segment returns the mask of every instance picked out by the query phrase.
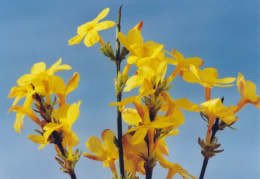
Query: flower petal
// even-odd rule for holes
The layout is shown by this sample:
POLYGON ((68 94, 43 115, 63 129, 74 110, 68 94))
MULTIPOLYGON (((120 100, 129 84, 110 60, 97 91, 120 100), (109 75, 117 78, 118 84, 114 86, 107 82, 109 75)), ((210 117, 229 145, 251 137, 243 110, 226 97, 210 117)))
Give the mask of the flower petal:
POLYGON ((86 36, 84 40, 85 45, 88 47, 90 47, 99 41, 100 37, 97 31, 93 29, 94 30, 89 31, 89 32, 86 36))
POLYGON ((93 153, 98 154, 96 155, 101 155, 101 156, 105 154, 105 148, 100 139, 94 136, 93 136, 91 137, 90 137, 86 143, 86 147, 93 153))
POLYGON ((112 27, 115 26, 115 22, 111 21, 104 21, 99 23, 95 26, 95 30, 99 31, 107 29, 112 27))
POLYGON ((93 21, 97 22, 102 19, 106 17, 109 12, 109 10, 111 9, 107 8, 103 10, 93 21))
POLYGON ((143 127, 139 129, 138 129, 133 136, 131 142, 133 144, 137 144, 141 142, 145 137, 147 133, 148 128, 144 127, 143 127))

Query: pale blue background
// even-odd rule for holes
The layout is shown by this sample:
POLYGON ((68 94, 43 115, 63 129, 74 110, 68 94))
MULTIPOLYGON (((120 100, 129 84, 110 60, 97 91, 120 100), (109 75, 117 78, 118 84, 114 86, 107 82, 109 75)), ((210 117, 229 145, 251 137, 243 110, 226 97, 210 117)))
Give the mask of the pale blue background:
MULTIPOLYGON (((113 80, 115 76, 115 65, 98 52, 99 44, 88 49, 83 43, 69 47, 67 41, 75 35, 78 26, 94 18, 106 7, 110 7, 110 12, 106 19, 116 21, 119 6, 123 4, 122 15, 122 31, 125 33, 140 21, 145 21, 142 33, 145 41, 151 40, 165 45, 166 50, 177 49, 187 57, 198 56, 205 61, 204 67, 216 67, 219 71, 219 77, 237 77, 238 72, 243 73, 246 79, 253 81, 258 87, 256 94, 260 94, 259 67, 260 55, 259 51, 260 17, 258 0, 164 0, 160 1, 114 0, 85 1, 47 0, 43 1, 29 0, 0 0, 0 40, 1 94, 0 98, 1 102, 0 149, 1 154, 0 179, 25 179, 68 178, 70 177, 59 170, 59 166, 54 159, 55 154, 52 144, 39 151, 38 146, 25 137, 29 134, 33 134, 36 127, 27 117, 25 121, 25 128, 20 135, 14 131, 13 126, 15 119, 15 113, 6 114, 14 99, 6 99, 11 88, 16 85, 16 80, 22 75, 29 72, 33 64, 42 61, 46 62, 48 67, 62 57, 64 64, 69 64, 73 67, 71 71, 56 73, 68 80, 75 71, 79 72, 81 79, 78 88, 67 97, 69 104, 83 99, 80 116, 73 126, 73 130, 77 133, 80 141, 78 148, 84 152, 88 151, 84 144, 88 138, 94 135, 100 137, 102 131, 107 128, 116 131, 115 115, 115 107, 108 107, 109 103, 116 100, 114 91, 113 80)), ((247 179, 260 178, 259 111, 256 107, 249 105, 237 114, 240 118, 234 127, 238 129, 234 131, 229 129, 216 133, 225 151, 210 160, 205 177, 207 179, 247 179)), ((203 159, 197 141, 198 137, 205 138, 206 128, 206 123, 200 118, 198 113, 185 112, 186 122, 180 129, 179 135, 167 138, 170 155, 168 159, 172 162, 180 164, 192 174, 198 177, 200 172, 203 159)), ((110 170, 102 167, 102 163, 89 160, 82 156, 75 169, 79 179, 86 178, 96 179, 112 178, 110 170)), ((174 86, 170 92, 174 99, 188 97, 192 102, 199 103, 203 102, 204 96, 204 89, 198 84, 188 84, 178 77, 174 82, 174 86)), ((225 105, 235 105, 241 97, 235 86, 230 88, 214 88, 211 95, 215 98, 225 96, 225 105)), ((105 41, 110 41, 115 48, 115 28, 100 33, 105 41)), ((158 165, 154 170, 154 178, 165 178, 167 171, 158 165)))

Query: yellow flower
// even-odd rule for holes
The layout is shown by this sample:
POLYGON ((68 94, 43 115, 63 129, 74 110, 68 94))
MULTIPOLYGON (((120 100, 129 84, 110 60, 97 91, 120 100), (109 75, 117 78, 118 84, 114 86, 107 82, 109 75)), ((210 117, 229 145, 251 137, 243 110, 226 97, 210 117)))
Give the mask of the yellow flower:
POLYGON ((125 170, 133 175, 131 176, 134 177, 136 173, 136 171, 142 174, 145 173, 144 164, 144 160, 139 156, 143 153, 147 152, 147 145, 145 141, 144 140, 137 144, 132 144, 132 135, 128 134, 124 134, 122 138, 122 141, 124 152, 125 159, 124 157, 125 170))
POLYGON ((59 106, 61 106, 66 103, 65 102, 66 95, 77 88, 79 81, 80 77, 78 73, 77 72, 73 74, 73 75, 69 80, 66 86, 65 85, 63 79, 57 76, 54 76, 50 77, 48 82, 50 87, 49 91, 52 93, 57 94, 57 95, 59 99, 59 106))
POLYGON ((16 104, 22 97, 26 96, 26 89, 28 94, 29 93, 31 94, 26 97, 28 98, 32 96, 32 94, 36 93, 47 97, 46 98, 47 103, 50 103, 50 94, 52 93, 51 89, 52 90, 56 88, 60 88, 60 84, 61 85, 65 86, 63 81, 61 78, 62 83, 55 84, 51 85, 50 82, 51 79, 60 79, 60 77, 54 75, 55 72, 63 70, 69 70, 72 68, 68 65, 60 65, 62 61, 62 59, 60 59, 48 69, 46 69, 46 65, 44 62, 36 63, 31 69, 31 74, 26 74, 22 76, 17 80, 17 85, 18 83, 19 87, 14 87, 11 91, 8 97, 16 97, 15 102, 16 104), (23 93, 21 93, 20 89, 23 89, 23 93))
POLYGON ((233 86, 233 84, 229 84, 236 80, 236 78, 230 77, 219 79, 218 78, 218 73, 217 69, 213 68, 205 68, 202 70, 193 65, 190 66, 190 71, 185 71, 183 74, 183 78, 186 82, 193 83, 198 83, 202 85, 205 89, 205 94, 206 100, 209 100, 210 98, 211 89, 213 86, 222 87, 228 87, 233 86))
MULTIPOLYGON (((146 81, 152 81, 150 80, 154 77, 157 77, 157 82, 158 80, 163 78, 166 72, 167 66, 167 62, 163 61, 164 62, 161 62, 156 59, 154 59, 152 63, 150 63, 146 66, 140 66, 137 72, 136 71, 136 75, 134 75, 129 78, 126 83, 126 87, 124 89, 125 92, 131 91, 132 89, 146 84, 143 84, 148 82, 146 81)), ((141 91, 146 90, 141 88, 141 91)))
POLYGON ((223 105, 220 99, 219 98, 217 99, 213 99, 205 102, 201 104, 202 110, 202 111, 208 118, 208 128, 206 138, 206 143, 207 145, 210 144, 210 139, 212 128, 213 125, 216 118, 218 118, 223 121, 227 124, 230 124, 236 121, 239 118, 234 116, 235 114, 234 112, 236 108, 235 106, 231 106, 227 107, 223 105))
POLYGON ((70 70, 71 68, 70 66, 65 64, 66 65, 60 65, 62 61, 61 57, 59 60, 48 69, 46 69, 46 64, 43 62, 38 63, 34 64, 34 65, 31 69, 31 74, 26 74, 21 77, 17 80, 17 84, 20 86, 23 86, 32 83, 32 80, 37 78, 42 80, 43 81, 48 81, 48 79, 49 77, 54 75, 54 73, 59 71, 66 70, 70 70))
POLYGON ((58 110, 58 115, 56 118, 54 115, 55 120, 58 120, 59 123, 51 122, 45 125, 43 129, 45 130, 44 135, 45 141, 47 141, 52 132, 56 130, 57 131, 61 130, 64 133, 66 142, 68 146, 69 156, 70 159, 72 159, 72 153, 73 155, 72 146, 78 145, 79 141, 76 135, 71 129, 71 128, 73 124, 77 119, 79 115, 79 108, 81 101, 79 101, 78 104, 74 103, 72 105, 66 104, 62 105, 58 110))
POLYGON ((132 138, 132 144, 137 144, 141 142, 145 137, 148 133, 149 129, 151 132, 155 129, 160 129, 173 126, 174 124, 175 126, 174 120, 172 120, 172 116, 164 116, 159 118, 158 116, 155 120, 156 121, 151 122, 148 108, 147 107, 142 105, 143 104, 135 104, 135 106, 140 105, 137 107, 139 110, 139 115, 142 120, 142 122, 137 126, 133 128, 127 130, 125 133, 130 133, 134 131, 136 131, 135 132, 132 138))
POLYGON ((160 164, 163 168, 167 168, 168 169, 168 173, 166 179, 172 179, 177 173, 181 175, 181 176, 186 179, 190 178, 195 179, 197 178, 191 175, 184 169, 178 164, 174 164, 166 160, 163 156, 161 152, 157 150, 156 154, 156 158, 159 162, 160 164))
POLYGON ((153 64, 154 63, 154 59, 158 58, 160 61, 164 58, 161 57, 164 57, 162 52, 161 52, 164 46, 165 45, 158 44, 152 41, 148 41, 144 43, 143 42, 143 38, 141 34, 141 30, 143 25, 143 22, 139 22, 134 28, 130 29, 126 37, 123 33, 119 32, 118 37, 118 39, 123 46, 130 52, 130 56, 126 59, 128 64, 132 64, 134 63, 139 69, 139 67, 144 65, 148 66, 153 64))
POLYGON ((123 46, 129 51, 131 55, 134 55, 135 53, 133 49, 132 50, 132 45, 137 44, 143 44, 143 38, 141 34, 141 30, 143 25, 143 21, 140 22, 133 28, 129 30, 127 36, 126 36, 121 32, 118 33, 118 39, 123 46))
POLYGON ((12 106, 8 111, 8 113, 11 111, 17 112, 16 116, 16 120, 14 126, 15 131, 19 133, 20 133, 20 129, 22 128, 23 130, 23 121, 26 114, 29 117, 37 124, 41 127, 42 127, 42 124, 40 120, 39 119, 32 110, 31 108, 21 107, 23 106, 14 105, 16 106, 12 106))
POLYGON ((241 94, 241 98, 238 104, 237 105, 236 113, 242 109, 246 104, 252 104, 259 108, 260 110, 260 97, 254 92, 256 92, 256 88, 255 84, 248 80, 246 82, 244 77, 240 72, 238 75, 237 81, 237 85, 239 93, 241 94))
POLYGON ((106 8, 92 21, 86 23, 78 27, 77 31, 78 35, 69 40, 69 45, 72 45, 80 43, 85 36, 84 42, 87 47, 91 47, 93 45, 98 42, 100 42, 102 46, 106 46, 105 45, 102 39, 98 33, 98 31, 104 30, 112 27, 115 26, 115 22, 112 21, 108 21, 98 22, 102 19, 106 17, 109 12, 109 8, 106 8))
POLYGON ((103 131, 101 136, 103 141, 104 141, 105 147, 102 143, 99 138, 98 138, 94 136, 90 137, 86 143, 87 148, 93 153, 95 154, 95 155, 87 153, 83 153, 84 156, 93 160, 99 161, 103 161, 103 167, 105 167, 109 166, 113 174, 113 175, 117 175, 117 172, 115 166, 115 161, 117 160, 118 156, 118 150, 114 142, 115 134, 114 132, 108 129, 107 129, 103 131))
POLYGON ((174 57, 174 59, 170 58, 166 58, 167 62, 173 65, 177 65, 176 67, 170 76, 168 82, 169 84, 179 73, 182 77, 182 75, 184 71, 188 71, 188 69, 190 66, 191 65, 195 65, 193 66, 199 67, 203 65, 204 63, 204 61, 197 57, 184 58, 184 57, 181 53, 174 49, 172 50, 172 54, 164 50, 163 52, 164 52, 174 57))

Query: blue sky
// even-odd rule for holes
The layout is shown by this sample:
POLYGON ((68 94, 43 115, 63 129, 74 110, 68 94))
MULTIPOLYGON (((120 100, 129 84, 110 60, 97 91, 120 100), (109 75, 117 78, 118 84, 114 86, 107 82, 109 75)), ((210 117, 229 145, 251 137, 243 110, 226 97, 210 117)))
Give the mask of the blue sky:
MULTIPOLYGON (((14 131, 13 126, 15 119, 15 113, 6 114, 14 99, 7 99, 10 89, 16 85, 16 80, 22 75, 30 72, 31 67, 38 62, 44 61, 48 67, 62 57, 63 63, 71 66, 73 70, 57 73, 67 81, 74 72, 79 72, 81 78, 78 88, 68 95, 67 102, 71 103, 82 100, 80 117, 73 126, 73 130, 77 133, 80 141, 78 148, 84 152, 88 152, 85 143, 89 137, 94 135, 99 137, 104 129, 110 129, 116 132, 116 109, 107 105, 116 100, 114 91, 113 80, 115 76, 115 65, 99 53, 98 44, 88 49, 83 43, 69 47, 67 41, 76 35, 77 26, 95 18, 105 7, 110 7, 110 12, 106 19, 116 21, 119 6, 123 4, 122 15, 122 32, 125 33, 140 21, 144 21, 142 33, 145 42, 151 40, 164 45, 166 50, 177 49, 186 57, 198 56, 204 60, 204 67, 216 67, 219 71, 219 77, 237 77, 238 71, 258 86, 257 94, 260 94, 259 68, 260 64, 260 13, 259 8, 260 2, 256 0, 229 0, 207 1, 203 0, 191 1, 186 0, 144 1, 131 0, 125 1, 113 0, 85 1, 81 0, 75 1, 60 0, 54 1, 40 1, 28 0, 24 1, 12 0, 1 0, 0 5, 0 36, 1 40, 0 49, 0 64, 3 70, 0 76, 1 122, 0 149, 1 153, 0 172, 0 178, 15 179, 23 179, 70 178, 59 170, 59 166, 54 158, 55 153, 52 145, 46 146, 43 150, 38 150, 38 146, 26 138, 28 134, 33 134, 36 127, 27 117, 24 122, 25 129, 19 134, 14 131)), ((259 117, 260 111, 255 107, 249 104, 238 114, 239 120, 234 126, 237 130, 226 129, 216 134, 225 151, 210 160, 206 173, 205 178, 215 179, 224 178, 260 178, 260 172, 259 117)), ((203 158, 197 141, 198 137, 205 138, 206 124, 197 113, 184 112, 186 120, 178 135, 167 139, 170 155, 167 159, 174 163, 179 163, 192 174, 198 177, 200 172, 203 158)), ((204 90, 199 84, 187 84, 181 78, 177 78, 170 92, 174 99, 187 98, 198 104, 204 101, 204 90)), ((102 167, 102 163, 82 157, 78 163, 75 170, 78 178, 112 178, 110 170, 102 167)), ((236 86, 229 88, 213 88, 212 97, 216 98, 224 96, 226 105, 235 105, 240 98, 236 86)), ((115 48, 115 27, 100 33, 104 41, 110 41, 115 48)), ((157 165, 154 171, 154 178, 165 178, 167 171, 157 165)), ((123 97, 129 96, 124 93, 123 97)))

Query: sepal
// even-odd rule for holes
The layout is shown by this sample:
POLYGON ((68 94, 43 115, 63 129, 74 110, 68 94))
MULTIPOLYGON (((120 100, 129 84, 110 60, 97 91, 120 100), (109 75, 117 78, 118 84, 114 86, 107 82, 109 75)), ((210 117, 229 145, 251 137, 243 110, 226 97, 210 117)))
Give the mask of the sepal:
POLYGON ((206 144, 203 139, 202 141, 199 137, 198 142, 201 147, 201 152, 204 157, 208 159, 216 155, 216 153, 219 153, 224 151, 224 149, 220 150, 215 150, 217 149, 222 145, 217 143, 218 140, 215 136, 214 138, 210 144, 208 145, 206 145, 206 144))
POLYGON ((114 53, 114 51, 110 43, 111 42, 107 42, 107 44, 103 47, 100 48, 100 50, 102 53, 103 54, 110 59, 110 60, 115 62, 116 61, 116 57, 114 53))
POLYGON ((57 154, 58 157, 56 157, 54 158, 58 161, 57 162, 63 167, 59 169, 66 173, 70 173, 72 169, 73 171, 74 169, 76 164, 80 158, 80 157, 82 153, 82 151, 79 152, 79 151, 77 148, 74 154, 73 153, 72 159, 69 159, 68 156, 68 152, 69 151, 65 150, 65 156, 61 154, 57 154))

